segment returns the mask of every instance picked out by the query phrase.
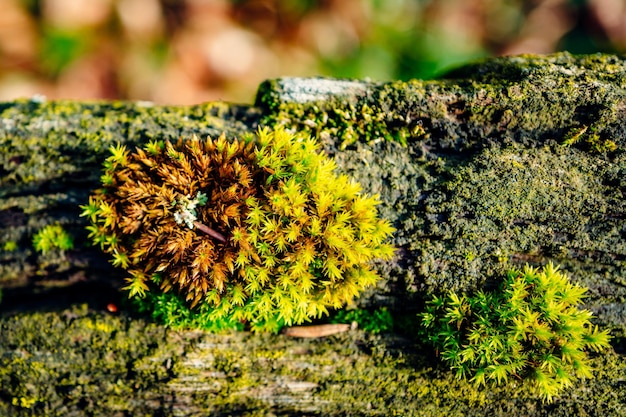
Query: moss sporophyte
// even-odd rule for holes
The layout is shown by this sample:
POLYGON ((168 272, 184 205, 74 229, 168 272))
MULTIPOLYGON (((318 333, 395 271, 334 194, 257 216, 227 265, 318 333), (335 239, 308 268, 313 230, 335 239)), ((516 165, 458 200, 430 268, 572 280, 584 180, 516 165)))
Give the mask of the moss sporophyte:
POLYGON ((221 321, 250 323, 253 330, 276 330, 278 325, 297 324, 328 313, 328 308, 339 308, 379 279, 367 264, 374 258, 391 258, 395 249, 385 241, 394 230, 389 223, 377 217, 378 196, 363 195, 359 184, 334 173, 336 164, 319 150, 317 142, 309 137, 292 134, 283 129, 260 129, 257 133, 238 140, 193 138, 175 143, 152 142, 132 153, 122 146, 111 147, 111 154, 104 163, 103 188, 96 191, 81 209, 92 222, 88 228, 92 241, 113 257, 112 263, 129 271, 127 291, 131 297, 155 301, 150 306, 160 310, 155 314, 174 326, 178 324, 172 317, 186 317, 187 322, 201 323, 221 321))
POLYGON ((540 270, 526 266, 523 271, 512 270, 508 273, 499 290, 491 293, 479 292, 472 296, 458 295, 452 292, 442 297, 434 296, 427 305, 426 313, 421 314, 425 337, 435 346, 441 358, 455 370, 459 378, 467 378, 478 386, 490 383, 500 384, 514 380, 524 381, 540 394, 544 400, 550 401, 564 389, 570 386, 577 377, 587 378, 592 376, 585 349, 591 349, 598 352, 609 346, 609 331, 600 331, 590 323, 591 312, 578 308, 587 289, 574 284, 551 263, 540 270))

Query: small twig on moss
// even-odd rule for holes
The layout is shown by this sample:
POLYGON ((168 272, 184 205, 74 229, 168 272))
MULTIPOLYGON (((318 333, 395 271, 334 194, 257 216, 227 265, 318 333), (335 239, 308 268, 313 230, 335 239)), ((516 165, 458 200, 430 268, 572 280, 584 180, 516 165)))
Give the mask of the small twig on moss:
POLYGON ((328 336, 348 331, 353 327, 349 324, 322 324, 320 325, 292 326, 284 329, 283 334, 287 336, 305 338, 316 338, 328 336))
POLYGON ((219 241, 223 243, 224 243, 228 242, 224 235, 205 225, 204 224, 194 220, 193 225, 196 227, 200 230, 219 241))

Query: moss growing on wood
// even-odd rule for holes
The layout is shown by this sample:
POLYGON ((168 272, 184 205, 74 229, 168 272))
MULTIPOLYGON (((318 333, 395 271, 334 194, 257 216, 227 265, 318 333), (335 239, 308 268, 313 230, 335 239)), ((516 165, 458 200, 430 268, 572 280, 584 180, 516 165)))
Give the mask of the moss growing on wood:
POLYGON ((540 270, 526 266, 523 271, 511 270, 495 292, 479 291, 470 295, 451 292, 441 297, 435 296, 428 301, 426 311, 420 315, 424 325, 423 334, 435 347, 443 360, 455 371, 458 378, 466 379, 478 386, 510 384, 514 381, 530 385, 546 402, 552 402, 564 390, 576 383, 577 378, 592 378, 592 374, 585 350, 601 351, 610 346, 608 330, 601 331, 591 324, 592 313, 578 307, 587 289, 574 284, 551 263, 540 270))
MULTIPOLYGON (((90 218, 92 225, 88 227, 93 243, 113 255, 113 265, 129 270, 129 295, 143 297, 150 290, 175 291, 193 307, 198 306, 204 322, 247 322, 256 330, 276 330, 282 324, 298 324, 326 314, 328 308, 340 308, 380 278, 367 265, 374 258, 392 258, 393 247, 384 242, 394 229, 377 215, 378 196, 361 195, 359 183, 336 175, 334 162, 318 151, 317 141, 279 129, 262 129, 244 141, 195 137, 185 142, 159 144, 153 142, 131 153, 122 145, 111 147, 111 154, 104 163, 103 185, 83 208, 82 216, 90 218)), ((169 314, 177 301, 151 299, 149 303, 169 324, 176 315, 169 314)), ((181 317, 195 313, 180 312, 181 317)), ((198 322, 184 318, 185 323, 198 322)))
POLYGON ((473 416, 515 414, 524 409, 525 415, 585 416, 600 408, 607 415, 621 415, 625 413, 626 392, 619 386, 626 376, 626 368, 621 357, 612 352, 590 358, 590 365, 596 369, 596 378, 572 389, 548 407, 538 396, 520 387, 498 387, 477 390, 469 383, 456 379, 453 373, 438 365, 427 349, 392 335, 376 336, 354 331, 324 339, 295 339, 280 335, 252 335, 245 333, 217 335, 195 332, 173 332, 133 319, 90 311, 85 306, 57 313, 38 313, 0 318, 0 414, 19 416, 37 415, 60 416, 76 413, 99 415, 293 415, 340 416, 344 415, 473 416))
POLYGON ((58 249, 62 251, 69 250, 74 247, 73 239, 67 233, 60 224, 55 224, 53 225, 48 225, 40 230, 33 238, 33 247, 39 252, 44 254, 54 249, 58 249))
POLYGON ((403 144, 418 141, 435 148, 459 150, 473 148, 490 141, 498 142, 513 141, 524 143, 540 143, 548 139, 571 141, 572 133, 588 127, 591 134, 574 146, 595 152, 610 153, 626 147, 622 88, 626 85, 626 65, 620 57, 600 54, 580 57, 562 53, 546 57, 523 56, 491 59, 453 71, 438 80, 379 83, 347 81, 335 83, 326 79, 281 79, 268 81, 261 85, 255 104, 267 110, 262 123, 284 125, 338 141, 343 148, 357 141, 370 142, 378 139, 393 140, 403 144))
MULTIPOLYGON (((476 155, 469 163, 457 166, 449 171, 449 179, 445 181, 425 199, 424 209, 426 220, 422 230, 424 237, 414 248, 425 254, 419 265, 429 277, 427 284, 456 290, 485 284, 480 271, 503 268, 509 260, 540 262, 548 258, 563 260, 582 268, 588 263, 616 265, 620 262, 609 253, 626 254, 626 243, 623 238, 624 222, 620 215, 626 210, 621 187, 613 187, 613 179, 621 164, 595 158, 579 151, 564 152, 557 147, 531 148, 512 146, 503 148, 488 148, 476 155), (464 275, 465 281, 457 279, 460 274, 464 275)), ((619 273, 612 280, 618 281, 624 277, 619 273)), ((624 293, 616 287, 617 294, 624 293)))
POLYGON ((24 100, 0 104, 0 197, 10 197, 17 189, 49 187, 59 190, 63 184, 97 179, 96 173, 90 168, 100 164, 110 146, 119 143, 131 145, 148 142, 153 139, 177 139, 181 136, 188 136, 194 133, 200 135, 241 132, 247 132, 250 125, 255 125, 257 116, 253 111, 221 103, 190 107, 164 107, 138 103, 110 102, 81 103, 68 101, 39 102, 24 100))
POLYGON ((624 281, 624 177, 626 172, 624 150, 626 132, 623 89, 626 84, 626 64, 620 57, 601 55, 575 57, 566 53, 546 57, 524 56, 492 59, 453 71, 439 80, 383 83, 340 82, 324 79, 282 79, 265 82, 260 88, 256 104, 267 111, 263 121, 306 130, 324 139, 327 151, 335 155, 339 167, 361 181, 366 191, 380 193, 383 202, 379 211, 393 222, 397 230, 395 243, 406 251, 398 264, 382 265, 389 280, 380 287, 389 290, 400 287, 412 291, 429 291, 442 287, 470 289, 484 284, 487 278, 503 272, 510 262, 539 264, 553 258, 589 286, 593 295, 613 299, 612 293, 623 294, 618 283, 624 281), (509 188, 508 179, 520 176, 522 164, 529 163, 526 173, 509 188), (557 176, 551 184, 542 184, 542 175, 557 176), (485 173, 481 164, 492 157, 504 159, 490 161, 485 173), (599 261, 603 267, 590 268, 589 261, 599 261), (593 194, 587 198, 577 184, 593 194), (570 198, 576 199, 568 209, 570 198))
MULTIPOLYGON (((334 81, 325 81, 325 90, 304 81, 271 81, 259 91, 259 109, 211 105, 175 110, 168 116, 166 108, 142 109, 131 104, 36 103, 28 101, 0 105, 0 247, 15 241, 16 250, 0 252, 1 285, 20 285, 33 279, 74 276, 111 278, 118 275, 95 261, 98 255, 82 247, 84 221, 78 220, 78 204, 87 204, 89 192, 98 185, 99 164, 112 143, 143 144, 164 134, 172 140, 195 133, 202 137, 255 126, 262 112, 264 121, 304 129, 322 137, 325 150, 334 157, 340 170, 360 181, 365 192, 381 194, 380 216, 391 220, 397 230, 393 243, 399 247, 397 259, 376 266, 385 279, 361 301, 370 308, 389 306, 390 311, 411 309, 428 290, 452 288, 467 290, 488 284, 510 264, 544 264, 551 258, 589 291, 586 307, 595 313, 597 324, 613 330, 616 350, 623 351, 626 255, 624 251, 626 178, 624 95, 624 60, 609 56, 574 57, 563 54, 547 57, 498 58, 459 70, 438 81, 397 82, 386 85, 354 81, 333 86, 334 81), (58 221, 75 239, 76 247, 55 271, 32 252, 31 238, 40 228, 58 221), (523 195, 541 207, 541 211, 528 210, 523 195), (37 177, 39 166, 46 175, 37 177), (516 179, 509 188, 506 179, 516 179), (571 198, 573 210, 566 211, 571 198)), ((598 378, 566 395, 548 409, 521 389, 477 391, 432 364, 435 358, 422 356, 411 347, 388 336, 378 339, 349 338, 296 345, 290 356, 281 336, 250 338, 235 336, 232 343, 204 335, 205 347, 225 350, 218 369, 237 369, 237 360, 261 345, 273 345, 290 363, 276 367, 276 358, 259 354, 258 365, 240 365, 242 381, 253 381, 255 369, 267 376, 276 368, 288 375, 316 374, 293 385, 255 385, 253 399, 242 389, 232 402, 220 405, 201 393, 187 402, 196 414, 224 412, 289 414, 299 389, 312 400, 298 412, 316 415, 316 406, 341 414, 384 414, 451 415, 518 414, 520 409, 531 415, 590 415, 601 409, 619 416, 625 414, 622 384, 626 371, 622 354, 609 353, 590 358, 598 378), (303 365, 292 374, 296 358, 315 355, 314 366, 303 365), (338 372, 322 358, 348 361, 338 372), (283 393, 284 402, 267 400, 271 393, 283 393), (311 380, 316 385, 312 392, 304 389, 311 380)), ((183 390, 215 386, 215 369, 190 361, 186 370, 177 369, 176 396, 187 399, 183 390), (192 385, 199 374, 204 383, 192 385)), ((3 390, 0 414, 9 414, 31 404, 38 395, 5 395, 3 390)), ((159 410, 186 407, 159 393, 159 410)), ((25 370, 12 386, 25 386, 30 376, 25 370)), ((14 298, 14 291, 4 288, 4 305, 14 298)), ((37 316, 38 324, 51 319, 37 316)))
POLYGON ((45 313, 4 317, 0 321, 1 340, 0 345, 0 415, 41 415, 58 416, 71 414, 72 410, 81 410, 86 414, 119 415, 125 413, 134 414, 146 406, 130 400, 136 393, 145 392, 141 396, 149 400, 146 390, 154 390, 157 385, 169 380, 178 356, 182 353, 181 346, 168 340, 164 329, 138 321, 109 316, 97 315, 82 306, 59 314, 45 313))

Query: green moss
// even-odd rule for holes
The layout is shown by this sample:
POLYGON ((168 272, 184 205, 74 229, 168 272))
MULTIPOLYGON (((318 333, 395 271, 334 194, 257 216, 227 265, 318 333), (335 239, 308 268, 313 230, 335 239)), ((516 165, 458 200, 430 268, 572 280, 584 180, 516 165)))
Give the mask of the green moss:
POLYGON ((260 86, 256 104, 271 110, 261 123, 272 126, 283 125, 307 132, 322 139, 330 137, 339 139, 342 148, 359 141, 370 141, 381 138, 406 144, 408 140, 426 137, 426 131, 420 121, 407 122, 406 117, 395 111, 386 111, 388 96, 400 90, 404 98, 419 98, 424 96, 425 91, 420 80, 404 84, 390 84, 383 88, 373 84, 352 82, 343 90, 333 91, 333 96, 323 90, 327 80, 295 80, 286 79, 266 82, 260 86), (290 90, 292 83, 306 91, 314 90, 311 95, 294 98, 290 90), (359 99, 359 95, 368 87, 374 91, 374 97, 368 97, 367 101, 359 99), (346 94, 357 94, 346 101, 346 94), (322 92, 316 93, 316 88, 322 92))
POLYGON ((95 315, 82 305, 61 314, 45 313, 25 314, 0 318, 0 330, 3 336, 0 342, 0 415, 43 415, 56 416, 67 415, 68 411, 80 409, 82 413, 114 415, 123 411, 134 415, 146 406, 127 399, 146 390, 159 390, 158 384, 167 380, 178 355, 182 352, 179 344, 168 341, 164 330, 140 321, 110 316, 95 315))
MULTIPOLYGON (((277 331, 282 324, 298 324, 326 314, 328 308, 339 308, 377 281, 378 277, 367 264, 375 258, 391 259, 394 247, 384 242, 394 229, 377 215, 378 197, 362 194, 359 184, 335 173, 335 163, 319 151, 316 140, 279 129, 264 129, 243 141, 218 139, 180 141, 175 145, 167 141, 162 149, 151 143, 131 154, 123 145, 114 146, 104 164, 103 189, 96 192, 83 207, 82 216, 90 218, 92 225, 88 227, 93 243, 113 255, 113 265, 129 270, 129 296, 144 297, 147 291, 175 291, 193 307, 206 304, 197 311, 178 313, 186 324, 197 322, 247 322, 255 330, 277 331), (189 318, 195 312, 203 318, 189 318)), ((171 309, 178 304, 175 299, 151 300, 148 304, 157 308, 156 316, 172 321, 171 309)))
POLYGON ((7 252, 12 252, 16 250, 17 248, 18 247, 16 242, 11 240, 7 241, 6 241, 3 246, 3 250, 7 252))
POLYGON ((612 352, 590 359, 592 366, 613 366, 610 376, 597 374, 597 378, 564 394, 561 400, 548 407, 542 403, 540 397, 523 387, 494 387, 487 389, 477 389, 467 382, 458 379, 443 367, 437 366, 435 358, 424 354, 420 347, 411 349, 401 340, 366 335, 358 331, 330 338, 293 343, 281 336, 229 336, 216 343, 215 338, 206 339, 201 348, 193 352, 188 359, 191 363, 203 364, 192 372, 179 375, 181 381, 192 380, 211 394, 200 400, 207 410, 231 413, 235 410, 242 413, 274 413, 280 415, 298 414, 338 416, 342 415, 465 416, 484 416, 504 411, 513 414, 525 409, 528 415, 541 415, 548 412, 558 416, 585 415, 585 410, 593 409, 596 400, 600 401, 608 411, 620 412, 624 409, 622 392, 615 397, 611 390, 619 385, 619 379, 626 371, 619 356, 612 352), (272 403, 250 399, 249 392, 274 392, 272 403), (290 408, 297 403, 297 411, 290 408))
POLYGON ((349 323, 356 322, 359 329, 375 334, 389 332, 394 329, 394 318, 387 308, 383 307, 373 310, 360 309, 346 310, 339 310, 331 318, 331 323, 349 323))
POLYGON ((562 146, 571 146, 577 144, 582 144, 586 150, 600 154, 612 153, 617 150, 617 145, 612 139, 603 138, 596 132, 597 128, 594 126, 590 127, 585 125, 579 128, 574 128, 566 133, 562 142, 562 146))
POLYGON ((420 315, 423 320, 425 337, 432 343, 443 359, 456 373, 459 378, 467 379, 477 386, 508 384, 520 379, 529 384, 549 403, 564 390, 573 385, 577 378, 590 378, 592 374, 585 350, 590 349, 599 352, 610 346, 608 330, 601 331, 591 324, 592 313, 578 307, 587 289, 573 284, 551 263, 541 270, 525 267, 523 271, 511 270, 495 292, 479 291, 472 295, 458 294, 453 291, 442 297, 434 296, 428 303, 426 311, 420 315))
POLYGON ((621 415, 625 412, 626 394, 619 386, 626 376, 624 357, 611 351, 589 357, 590 366, 595 369, 595 378, 567 391, 549 407, 543 404, 540 397, 524 387, 498 386, 480 389, 455 377, 454 373, 439 365, 426 347, 392 334, 375 335, 354 331, 322 339, 293 339, 286 336, 237 332, 217 335, 200 332, 174 332, 137 319, 98 313, 82 306, 56 313, 34 313, 0 317, 0 414, 20 416, 35 415, 61 416, 76 413, 96 415, 161 415, 180 410, 193 415, 328 415, 481 416, 506 412, 513 415, 524 409, 528 415, 583 416, 600 407, 606 414, 621 415))
POLYGON ((43 255, 53 249, 57 248, 62 251, 73 249, 74 245, 72 237, 63 229, 59 223, 52 225, 48 225, 41 229, 33 238, 33 246, 39 253, 40 251, 43 255))
MULTIPOLYGON (((186 329, 200 329, 221 334, 227 331, 240 330, 244 330, 244 324, 239 320, 229 317, 218 318, 211 314, 213 310, 209 304, 203 303, 196 309, 192 310, 183 298, 179 295, 173 292, 165 293, 156 293, 152 291, 146 293, 145 298, 132 298, 132 304, 140 314, 144 314, 152 318, 155 322, 160 323, 169 328, 185 330, 186 329)), ((282 324, 274 329, 275 332, 279 331, 282 324)))

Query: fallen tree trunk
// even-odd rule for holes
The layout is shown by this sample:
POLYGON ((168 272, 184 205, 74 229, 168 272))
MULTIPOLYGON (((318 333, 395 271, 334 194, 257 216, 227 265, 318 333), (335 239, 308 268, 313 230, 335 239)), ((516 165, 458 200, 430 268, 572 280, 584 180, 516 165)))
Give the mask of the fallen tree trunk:
POLYGON ((216 103, 186 108, 168 108, 129 103, 79 103, 22 101, 0 104, 0 284, 5 295, 0 308, 14 314, 3 316, 1 407, 16 413, 34 409, 65 416, 91 409, 104 414, 149 412, 182 415, 232 413, 338 415, 419 415, 509 413, 572 415, 593 414, 603 402, 602 414, 623 414, 624 348, 626 276, 626 60, 604 55, 580 57, 563 54, 547 57, 500 58, 456 70, 439 80, 383 83, 321 79, 282 79, 263 83, 254 106, 236 106, 216 103), (254 131, 260 125, 282 124, 318 136, 341 170, 361 182, 365 192, 381 194, 380 214, 394 223, 397 254, 392 262, 377 265, 382 281, 356 302, 364 308, 388 307, 395 314, 413 314, 426 294, 449 289, 468 291, 493 285, 511 265, 557 263, 578 283, 590 288, 586 306, 596 314, 596 323, 612 330, 614 351, 594 358, 598 377, 570 391, 554 405, 544 405, 531 394, 511 386, 485 391, 456 380, 416 341, 395 335, 373 336, 355 331, 323 340, 305 341, 279 336, 233 334, 226 336, 173 332, 132 319, 106 316, 104 305, 116 300, 123 273, 109 266, 104 255, 88 245, 78 207, 99 184, 100 166, 111 144, 141 144, 153 139, 226 134, 231 137, 254 131), (38 254, 32 247, 33 236, 46 224, 60 223, 74 239, 74 249, 38 254), (31 313, 45 301, 59 308, 87 301, 95 312, 72 309, 59 313, 31 313), (111 356, 118 356, 110 367, 96 359, 111 356), (34 323, 43 321, 53 323, 44 331, 34 323))

